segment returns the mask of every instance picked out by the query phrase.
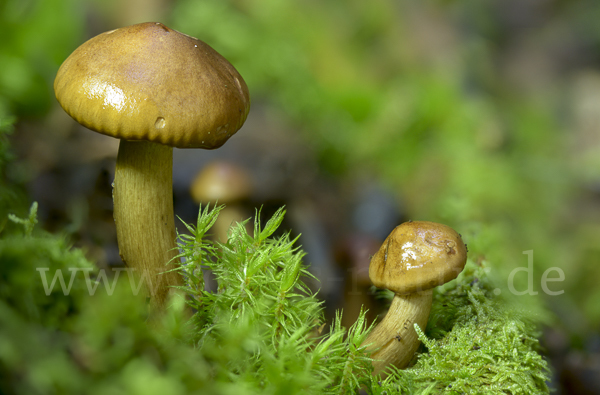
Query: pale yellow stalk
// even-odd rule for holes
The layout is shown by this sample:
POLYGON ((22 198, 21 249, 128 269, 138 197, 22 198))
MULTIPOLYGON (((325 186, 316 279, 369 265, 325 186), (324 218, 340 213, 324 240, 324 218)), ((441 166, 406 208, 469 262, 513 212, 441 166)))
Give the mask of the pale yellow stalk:
POLYGON ((172 192, 172 147, 145 141, 131 141, 121 140, 117 159, 113 193, 115 221, 120 254, 123 261, 131 268, 135 269, 144 282, 144 289, 151 296, 152 306, 159 308, 164 305, 170 291, 170 286, 181 284, 181 276, 175 272, 160 274, 174 267, 166 264, 177 255, 172 192))
POLYGON ((374 375, 382 373, 386 367, 393 365, 401 369, 407 366, 420 344, 417 334, 414 328, 415 322, 422 330, 426 327, 432 304, 432 290, 402 295, 396 294, 386 315, 380 323, 376 326, 363 343, 368 346, 367 350, 372 352, 374 375))

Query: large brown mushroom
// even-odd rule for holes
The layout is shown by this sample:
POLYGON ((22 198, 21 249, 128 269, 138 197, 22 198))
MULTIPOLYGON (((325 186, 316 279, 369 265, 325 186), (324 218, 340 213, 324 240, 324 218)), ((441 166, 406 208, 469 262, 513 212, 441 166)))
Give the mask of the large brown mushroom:
POLYGON ((224 144, 243 124, 248 114, 250 102, 248 88, 240 75, 230 63, 204 42, 171 29, 160 23, 143 23, 102 33, 81 45, 65 60, 58 71, 54 84, 56 97, 65 111, 82 125, 94 131, 121 139, 117 161, 113 193, 115 218, 120 254, 124 262, 141 273, 152 295, 153 304, 160 307, 165 301, 169 292, 168 287, 180 283, 179 275, 173 272, 159 275, 169 268, 165 265, 177 255, 173 208, 172 183, 172 147, 215 149, 224 144))
POLYGON ((411 360, 420 343, 413 324, 417 324, 422 330, 426 327, 432 303, 432 289, 456 278, 463 269, 466 262, 467 252, 466 247, 460 235, 448 226, 432 222, 420 221, 402 223, 392 231, 370 262, 369 277, 376 287, 388 289, 394 292, 392 303, 385 317, 373 330, 364 342, 372 353, 374 374, 382 373, 388 366, 393 365, 400 369, 406 367, 411 360))

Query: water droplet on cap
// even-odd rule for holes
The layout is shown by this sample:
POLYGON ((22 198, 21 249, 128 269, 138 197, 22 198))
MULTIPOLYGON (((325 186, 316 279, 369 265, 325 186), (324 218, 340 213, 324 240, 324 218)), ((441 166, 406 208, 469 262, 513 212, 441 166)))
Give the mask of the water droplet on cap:
POLYGON ((154 125, 156 129, 163 129, 166 125, 166 120, 162 117, 158 117, 155 122, 155 125, 154 125))

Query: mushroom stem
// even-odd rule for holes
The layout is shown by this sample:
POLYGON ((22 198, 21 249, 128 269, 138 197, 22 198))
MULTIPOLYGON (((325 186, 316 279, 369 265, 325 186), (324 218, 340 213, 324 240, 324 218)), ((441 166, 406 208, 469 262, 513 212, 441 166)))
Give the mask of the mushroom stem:
POLYGON ((374 375, 381 373, 389 364, 401 369, 407 366, 420 344, 417 334, 414 328, 415 322, 422 330, 426 327, 432 303, 432 289, 404 295, 395 294, 388 312, 382 321, 376 326, 363 343, 368 346, 368 351, 373 351, 371 355, 373 359, 374 375))
POLYGON ((170 269, 165 265, 177 255, 173 207, 172 182, 172 147, 145 141, 133 141, 121 140, 117 160, 113 191, 114 213, 120 256, 128 266, 138 271, 151 298, 153 307, 163 306, 169 294, 169 286, 181 284, 180 276, 175 272, 160 274, 170 269))

